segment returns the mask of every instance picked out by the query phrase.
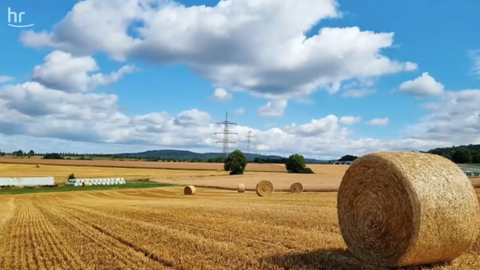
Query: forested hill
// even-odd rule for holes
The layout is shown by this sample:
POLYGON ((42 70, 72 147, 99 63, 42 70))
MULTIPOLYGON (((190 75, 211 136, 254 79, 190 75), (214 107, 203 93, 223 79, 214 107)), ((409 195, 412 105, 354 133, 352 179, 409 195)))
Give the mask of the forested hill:
POLYGON ((454 147, 437 148, 427 151, 429 153, 440 155, 445 157, 457 163, 480 163, 480 144, 469 144, 471 145, 452 146, 454 147))
MULTIPOLYGON (((187 161, 196 161, 196 162, 209 160, 214 161, 223 162, 223 160, 216 160, 220 157, 223 157, 223 153, 198 153, 189 151, 181 150, 166 149, 162 150, 152 150, 143 152, 135 153, 127 153, 115 154, 116 157, 131 158, 163 159, 167 159, 187 161)), ((275 155, 271 155, 251 154, 245 153, 246 158, 250 161, 254 161, 260 163, 285 163, 287 158, 285 157, 275 155)), ((327 161, 305 158, 308 163, 327 163, 327 161)))

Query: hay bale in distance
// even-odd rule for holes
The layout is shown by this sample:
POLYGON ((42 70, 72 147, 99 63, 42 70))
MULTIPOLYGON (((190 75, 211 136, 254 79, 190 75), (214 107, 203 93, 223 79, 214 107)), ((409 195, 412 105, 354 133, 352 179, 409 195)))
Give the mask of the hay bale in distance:
POLYGON ((270 195, 274 192, 274 188, 273 184, 269 181, 264 180, 257 183, 256 187, 256 191, 257 195, 261 197, 270 195))
POLYGON ((380 152, 366 155, 359 158, 349 167, 343 178, 338 192, 337 205, 340 230, 350 252, 363 262, 385 267, 399 267, 446 262, 450 262, 471 247, 479 233, 480 211, 475 191, 471 182, 462 170, 451 161, 438 155, 412 152, 380 152))
POLYGON ((92 184, 90 182, 86 181, 84 183, 83 181, 83 186, 92 186, 92 184))
POLYGON ((36 164, 36 168, 40 168, 41 167, 40 164, 36 164))
POLYGON ((295 182, 297 183, 293 183, 290 187, 290 192, 293 193, 299 193, 303 192, 303 185, 299 182, 295 182))
POLYGON ((196 189, 195 186, 191 185, 189 185, 185 187, 184 190, 184 194, 187 195, 192 195, 196 193, 196 189))
POLYGON ((245 191, 245 185, 243 183, 239 183, 237 187, 238 193, 244 193, 245 191))

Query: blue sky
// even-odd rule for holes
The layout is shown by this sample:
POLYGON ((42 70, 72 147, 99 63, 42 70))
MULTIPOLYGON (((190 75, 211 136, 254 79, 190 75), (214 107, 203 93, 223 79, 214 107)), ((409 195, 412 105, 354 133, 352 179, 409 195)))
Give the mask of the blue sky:
POLYGON ((0 52, 0 100, 4 106, 0 128, 5 143, 0 148, 8 151, 26 148, 42 150, 70 148, 91 152, 117 152, 167 148, 188 149, 196 151, 216 151, 221 149, 212 133, 219 130, 212 123, 222 120, 226 110, 239 126, 235 130, 242 149, 247 130, 254 130, 258 152, 286 154, 298 152, 310 157, 335 157, 348 153, 360 154, 381 150, 427 150, 433 147, 475 143, 480 143, 480 113, 475 104, 480 98, 480 53, 480 35, 472 31, 480 22, 478 1, 337 1, 275 1, 256 2, 252 0, 159 2, 155 0, 20 1, 7 0, 0 3, 2 48, 0 52), (35 24, 29 28, 8 27, 7 8, 15 12, 24 12, 22 24, 35 24), (214 92, 227 94, 230 98, 214 98, 214 92), (49 131, 37 131, 40 126, 49 131))

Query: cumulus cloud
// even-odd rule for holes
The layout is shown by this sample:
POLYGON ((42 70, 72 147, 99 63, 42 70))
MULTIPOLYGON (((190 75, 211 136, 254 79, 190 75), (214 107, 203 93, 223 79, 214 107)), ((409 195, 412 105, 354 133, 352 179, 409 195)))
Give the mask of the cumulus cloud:
POLYGON ((245 113, 245 112, 243 108, 239 108, 234 110, 234 114, 236 114, 240 115, 245 113))
POLYGON ((367 122, 366 123, 366 124, 371 125, 387 125, 389 123, 389 119, 387 118, 375 118, 367 122))
POLYGON ((15 78, 11 76, 1 75, 0 76, 0 83, 4 83, 14 80, 15 78))
POLYGON ((441 95, 444 90, 444 85, 438 82, 431 76, 430 76, 428 72, 424 72, 421 76, 413 80, 405 81, 400 85, 399 90, 414 96, 430 96, 441 95))
POLYGON ((340 118, 339 121, 340 124, 348 125, 352 125, 357 123, 361 121, 361 117, 357 116, 344 116, 340 118))
POLYGON ((288 133, 303 136, 315 136, 335 133, 335 135, 340 136, 344 138, 347 134, 348 129, 339 129, 339 120, 337 116, 333 115, 329 115, 325 117, 320 119, 314 119, 309 123, 301 125, 298 125, 294 123, 290 125, 286 126, 284 130, 288 133))
POLYGON ((225 89, 221 88, 216 88, 212 97, 212 100, 219 101, 229 101, 233 99, 232 94, 227 92, 225 89))
POLYGON ((71 11, 48 32, 24 31, 21 37, 23 44, 33 47, 49 47, 70 52, 86 54, 100 51, 108 54, 114 59, 121 61, 135 58, 161 65, 185 63, 196 73, 210 80, 218 87, 235 90, 247 90, 256 95, 271 99, 275 98, 284 99, 308 95, 317 90, 324 88, 332 94, 337 92, 342 81, 359 77, 368 78, 417 69, 415 63, 395 61, 381 54, 384 49, 392 46, 394 33, 379 33, 364 31, 357 27, 346 27, 340 28, 324 27, 307 38, 304 34, 322 21, 331 18, 342 18, 335 0, 310 0, 306 1, 286 0, 257 1, 251 0, 235 0, 221 1, 213 7, 201 6, 186 6, 172 1, 150 0, 86 0, 77 3, 71 11))
POLYGON ((135 66, 124 66, 117 71, 107 75, 99 73, 89 74, 89 73, 100 70, 94 58, 87 56, 82 56, 76 57, 68 53, 60 51, 54 51, 45 57, 43 64, 35 66, 32 75, 32 79, 50 88, 70 92, 83 92, 92 90, 97 86, 110 84, 119 80, 122 76, 135 70, 135 66))
MULTIPOLYGON (((212 117, 209 113, 196 109, 186 110, 174 116, 164 111, 153 112, 142 115, 127 116, 118 108, 116 95, 110 94, 80 93, 70 93, 48 88, 36 82, 27 82, 22 84, 4 86, 0 88, 0 125, 2 126, 0 138, 5 142, 5 151, 12 151, 27 147, 40 151, 115 152, 139 151, 162 148, 176 148, 200 151, 221 151, 216 143, 221 138, 212 134, 219 128, 211 122, 212 117)), ((420 138, 407 137, 401 140, 386 140, 371 138, 353 139, 349 137, 351 130, 339 124, 355 123, 354 117, 329 115, 306 123, 293 123, 282 128, 271 126, 266 129, 256 129, 240 123, 231 129, 241 137, 245 137, 251 129, 255 136, 254 143, 258 146, 257 150, 273 154, 288 155, 294 152, 301 153, 309 157, 336 158, 345 154, 361 155, 372 151, 397 150, 419 150, 448 145, 453 139, 457 140, 459 136, 437 138, 424 129, 434 123, 438 123, 442 130, 449 128, 452 134, 462 126, 470 128, 462 138, 466 141, 479 137, 473 130, 479 126, 474 120, 473 113, 458 115, 458 119, 468 115, 462 122, 453 121, 448 128, 449 121, 435 111, 436 106, 446 107, 446 113, 464 113, 463 108, 476 110, 480 95, 478 89, 444 97, 437 103, 426 106, 433 114, 414 128, 416 136, 420 136, 419 131, 428 137, 420 138)))
POLYGON ((260 116, 282 116, 288 104, 287 100, 275 100, 267 102, 264 106, 263 106, 258 109, 258 112, 260 116))
POLYGON ((407 135, 413 138, 440 140, 451 141, 456 144, 469 143, 480 143, 480 137, 477 135, 480 134, 480 107, 477 105, 480 104, 480 90, 464 90, 460 91, 447 91, 435 101, 426 103, 424 107, 429 113, 425 116, 421 118, 419 123, 408 128, 407 135))

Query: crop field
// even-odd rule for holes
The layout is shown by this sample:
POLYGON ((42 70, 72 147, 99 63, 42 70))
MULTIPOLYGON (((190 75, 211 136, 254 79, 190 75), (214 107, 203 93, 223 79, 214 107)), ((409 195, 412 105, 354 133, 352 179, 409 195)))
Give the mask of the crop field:
POLYGON ((158 169, 142 168, 100 167, 78 166, 66 166, 44 165, 37 169, 34 164, 0 164, 0 177, 46 177, 53 176, 57 184, 66 182, 70 173, 74 173, 76 178, 103 178, 122 177, 127 180, 147 178, 155 178, 168 179, 174 177, 182 177, 186 178, 191 177, 199 178, 210 176, 225 175, 229 174, 224 171, 217 172, 219 171, 191 170, 172 170, 158 169))
MULTIPOLYGON (((345 245, 339 231, 336 209, 336 193, 308 193, 298 194, 276 193, 269 197, 260 198, 252 192, 241 194, 230 191, 198 189, 195 196, 184 196, 180 187, 144 190, 95 191, 51 194, 13 195, 0 196, 0 227, 0 269, 310 269, 380 269, 361 264, 345 250, 345 245)), ((471 250, 457 259, 452 264, 410 269, 454 269, 463 270, 480 269, 480 244, 478 240, 471 250)))
MULTIPOLYGON (((0 157, 0 163, 11 164, 41 164, 41 165, 88 166, 130 168, 159 169, 188 170, 208 170, 212 171, 223 170, 223 163, 192 162, 161 162, 139 161, 124 161, 102 160, 59 160, 18 158, 0 157)), ((285 172, 285 166, 281 164, 248 164, 245 171, 283 172, 285 172)))

